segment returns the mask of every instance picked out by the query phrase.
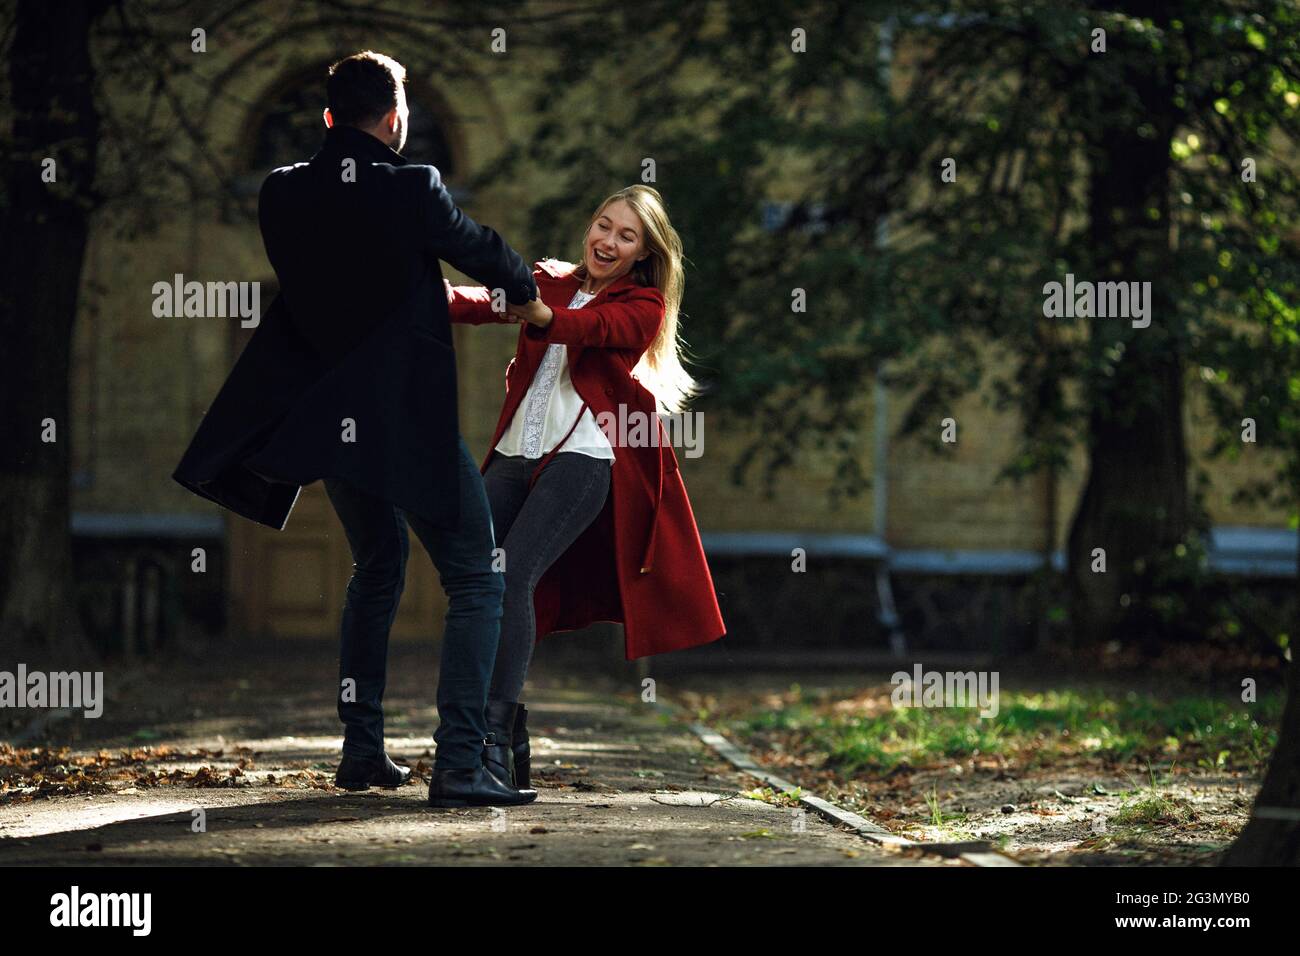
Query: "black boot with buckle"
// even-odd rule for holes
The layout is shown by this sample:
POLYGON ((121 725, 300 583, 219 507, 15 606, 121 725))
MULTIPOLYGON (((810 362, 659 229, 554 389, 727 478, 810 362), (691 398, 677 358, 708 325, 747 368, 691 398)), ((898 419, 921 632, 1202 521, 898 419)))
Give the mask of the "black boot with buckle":
MULTIPOLYGON (((482 806, 517 806, 529 803, 536 799, 537 793, 533 790, 519 791, 499 779, 481 764, 475 768, 434 770, 430 781, 428 805, 440 808, 482 806)), ((487 742, 493 740, 489 734, 487 742)))
POLYGON ((525 705, 519 702, 515 715, 511 745, 515 783, 519 789, 531 788, 530 770, 531 760, 530 741, 526 725, 527 711, 525 705))
POLYGON ((488 735, 485 741, 483 762, 485 767, 506 785, 522 789, 517 783, 512 746, 512 741, 518 704, 510 701, 488 700, 485 711, 485 721, 488 735))

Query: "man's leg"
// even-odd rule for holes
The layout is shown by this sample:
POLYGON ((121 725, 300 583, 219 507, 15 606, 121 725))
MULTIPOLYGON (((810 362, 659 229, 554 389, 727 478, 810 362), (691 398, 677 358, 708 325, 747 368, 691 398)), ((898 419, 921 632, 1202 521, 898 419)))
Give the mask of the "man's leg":
POLYGON ((430 528, 418 515, 405 515, 430 555, 449 600, 444 632, 437 699, 440 722, 435 734, 436 750, 434 771, 482 767, 483 743, 487 730, 484 714, 489 682, 498 647, 504 580, 492 567, 493 535, 491 516, 480 473, 463 439, 459 441, 460 520, 455 531, 430 528))
POLYGON ((325 489, 347 535, 354 563, 354 572, 348 584, 341 625, 340 678, 338 712, 345 728, 343 754, 350 757, 375 758, 384 752, 384 733, 382 701, 386 677, 386 659, 389 634, 402 592, 409 545, 406 527, 400 513, 390 504, 341 481, 325 479, 325 489), (351 679, 356 685, 343 685, 351 679))

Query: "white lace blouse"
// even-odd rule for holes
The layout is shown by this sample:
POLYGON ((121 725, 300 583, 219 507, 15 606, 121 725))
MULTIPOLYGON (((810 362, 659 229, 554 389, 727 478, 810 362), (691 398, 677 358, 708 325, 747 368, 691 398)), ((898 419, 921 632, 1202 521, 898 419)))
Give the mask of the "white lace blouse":
MULTIPOLYGON (((502 454, 537 459, 551 451, 568 433, 583 403, 572 383, 567 357, 567 345, 550 343, 520 406, 494 449, 502 454)), ((581 420, 560 450, 613 461, 615 456, 608 439, 598 426, 591 409, 584 409, 581 420)), ((578 289, 567 307, 580 309, 595 297, 578 289)))

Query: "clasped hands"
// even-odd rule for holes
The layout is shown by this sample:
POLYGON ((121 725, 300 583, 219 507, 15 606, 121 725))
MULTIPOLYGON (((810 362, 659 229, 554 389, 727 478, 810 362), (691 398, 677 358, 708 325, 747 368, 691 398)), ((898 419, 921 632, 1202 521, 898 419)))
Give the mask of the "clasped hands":
POLYGON ((549 325, 553 317, 553 312, 539 297, 521 305, 507 302, 506 307, 509 322, 526 321, 540 328, 544 328, 549 325))

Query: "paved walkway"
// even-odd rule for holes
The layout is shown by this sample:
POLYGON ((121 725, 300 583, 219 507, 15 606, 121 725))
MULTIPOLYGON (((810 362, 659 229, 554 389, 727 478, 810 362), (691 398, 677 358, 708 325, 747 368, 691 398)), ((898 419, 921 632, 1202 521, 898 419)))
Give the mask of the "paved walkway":
POLYGON ((341 741, 329 694, 334 679, 329 651, 191 664, 135 674, 127 689, 112 693, 118 670, 105 674, 111 700, 98 721, 75 717, 49 723, 37 745, 72 748, 34 774, 30 753, 0 755, 0 774, 10 789, 0 792, 0 864, 339 865, 353 864, 816 865, 941 865, 933 858, 904 860, 802 810, 738 796, 756 785, 705 748, 690 731, 639 700, 635 681, 586 680, 586 686, 544 685, 529 702, 538 802, 519 809, 434 810, 424 805, 432 753, 434 663, 429 653, 394 648, 387 704, 389 753, 426 777, 399 790, 349 793, 331 787, 341 741), (36 786, 55 794, 25 799, 36 786))

